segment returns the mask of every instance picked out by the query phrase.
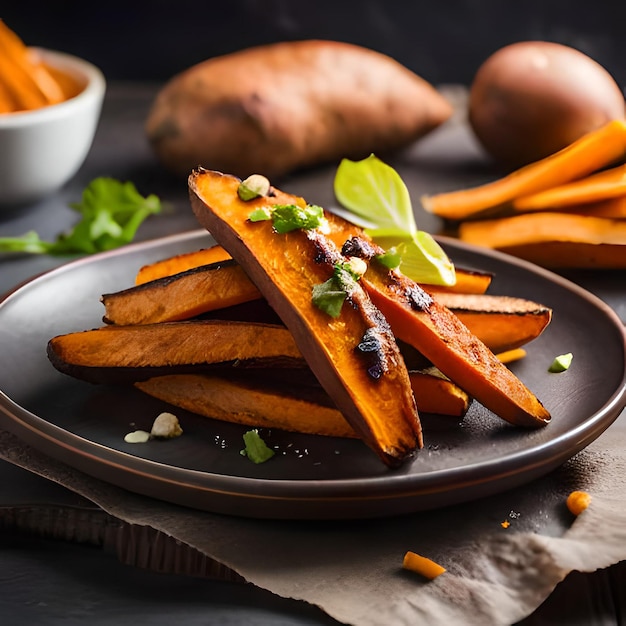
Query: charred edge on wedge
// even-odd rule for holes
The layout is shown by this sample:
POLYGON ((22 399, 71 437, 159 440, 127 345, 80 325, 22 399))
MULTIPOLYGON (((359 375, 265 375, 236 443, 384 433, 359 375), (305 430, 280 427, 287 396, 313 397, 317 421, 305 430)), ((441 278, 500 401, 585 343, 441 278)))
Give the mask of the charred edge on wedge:
MULTIPOLYGON (((370 261, 383 252, 381 248, 374 244, 360 237, 352 237, 343 244, 342 249, 342 253, 346 256, 355 256, 370 261)), ((416 283, 409 288, 404 289, 404 298, 411 307, 415 310, 425 311, 430 307, 433 302, 433 298, 416 283)), ((394 273, 390 271, 389 276, 393 281, 394 273)))
MULTIPOLYGON (((374 380, 379 380, 384 374, 390 370, 390 363, 389 338, 394 336, 386 319, 376 307, 372 305, 367 307, 368 318, 372 324, 365 332, 354 351, 362 357, 368 376, 374 380)), ((307 236, 315 244, 315 262, 331 265, 344 261, 346 257, 352 256, 363 258, 357 254, 349 254, 350 246, 346 247, 346 253, 343 249, 340 253, 328 245, 328 240, 315 231, 308 231, 307 236)), ((346 303, 355 307, 354 300, 356 293, 363 293, 355 280, 355 287, 346 292, 346 303)))

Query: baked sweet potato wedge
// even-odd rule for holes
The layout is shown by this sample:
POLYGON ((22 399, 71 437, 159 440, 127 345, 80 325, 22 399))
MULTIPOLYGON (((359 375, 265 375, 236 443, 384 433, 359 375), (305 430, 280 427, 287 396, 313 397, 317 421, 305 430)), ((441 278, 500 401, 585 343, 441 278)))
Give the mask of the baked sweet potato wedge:
POLYGON ((209 247, 190 252, 183 253, 142 266, 137 273, 135 280, 136 285, 143 284, 157 279, 162 278, 205 265, 216 263, 230 259, 230 255, 220 246, 215 245, 209 247))
POLYGON ((551 321, 552 312, 549 307, 526 299, 499 295, 473 295, 450 293, 432 293, 434 300, 451 310, 468 329, 493 352, 498 353, 521 347, 540 336, 551 321))
MULTIPOLYGON (((229 254, 218 244, 210 247, 169 257, 148 265, 141 267, 136 276, 135 284, 139 285, 154 280, 169 276, 205 265, 210 265, 231 258, 229 254)), ((423 285, 430 291, 440 291, 473 294, 485 293, 489 287, 493 278, 493 274, 488 272, 455 267, 456 281, 454 285, 423 285)))
POLYGON ((266 210, 268 203, 306 206, 303 200, 276 190, 273 198, 262 197, 245 202, 239 199, 237 192, 240 182, 236 177, 206 170, 196 170, 188 177, 191 205, 198 220, 241 266, 290 331, 316 377, 360 438, 372 448, 387 465, 396 466, 413 456, 422 443, 421 427, 407 370, 389 325, 356 280, 346 291, 347 302, 336 319, 312 303, 312 288, 327 281, 335 271, 335 265, 346 262, 335 245, 316 228, 308 230, 298 229, 278 235, 270 221, 253 222, 248 218, 255 209, 266 210))
POLYGON ((288 331, 284 327, 270 324, 227 321, 202 320, 127 326, 110 326, 56 336, 48 341, 47 356, 56 369, 77 378, 96 383, 129 383, 164 374, 194 372, 217 367, 224 369, 232 368, 277 367, 306 369, 306 364, 288 331))
POLYGON ((225 308, 260 298, 261 294, 256 287, 248 278, 241 267, 234 260, 230 259, 225 261, 201 266, 135 286, 121 291, 102 295, 101 300, 105 309, 103 321, 109 324, 127 325, 132 324, 145 324, 174 321, 189 319, 212 310, 225 308))
MULTIPOLYGON (((205 417, 257 427, 263 427, 324 436, 347 437, 357 437, 355 431, 321 388, 302 388, 280 380, 280 374, 276 375, 271 383, 266 380, 259 382, 252 376, 234 378, 210 374, 171 374, 137 382, 135 386, 142 391, 167 403, 205 417)), ((437 413, 449 416, 464 417, 472 400, 461 390, 442 375, 426 371, 409 373, 423 413, 437 413)))
POLYGON ((321 388, 306 393, 290 384, 286 385, 279 382, 268 384, 266 380, 260 384, 252 377, 232 379, 228 377, 203 374, 173 374, 153 378, 134 384, 138 389, 167 403, 205 417, 241 424, 256 428, 275 428, 292 432, 339 437, 357 437, 356 433, 343 416, 332 404, 324 403, 328 398, 321 388))
MULTIPOLYGON (((529 389, 479 340, 468 329, 455 314, 438 302, 413 281, 400 273, 383 267, 379 262, 372 261, 361 281, 373 301, 389 321, 397 337, 413 346, 447 376, 487 408, 502 418, 516 425, 531 427, 544 426, 550 419, 549 412, 529 389)), ((382 251, 371 242, 364 239, 354 238, 344 245, 344 254, 372 260, 374 256, 382 251)))
MULTIPOLYGON (((280 381, 283 391, 288 380, 291 396, 296 388, 303 397, 314 388, 321 389, 297 347, 292 335, 285 326, 258 322, 242 322, 223 320, 174 322, 150 325, 110 326, 56 336, 48 342, 48 357, 56 369, 73 377, 97 384, 130 384, 164 376, 202 375, 208 373, 221 379, 230 376, 229 389, 238 384, 246 390, 246 378, 255 389, 267 388, 267 394, 276 393, 276 381, 280 381)), ((414 364, 417 369, 408 373, 419 409, 429 413, 463 416, 471 403, 469 396, 426 362, 414 364)), ((281 405, 276 399, 273 410, 280 411, 281 405)), ((225 404, 219 415, 226 415, 229 409, 225 404)), ((324 405, 333 405, 326 393, 324 405)), ((320 402, 322 391, 317 391, 316 402, 320 402)), ((173 404, 178 404, 174 399, 167 399, 173 404)), ((289 430, 300 430, 296 425, 289 430)))
MULTIPOLYGON (((255 309, 264 314, 267 306, 258 290, 233 259, 197 267, 164 277, 117 292, 103 295, 101 299, 105 309, 104 319, 105 323, 121 325, 148 324, 189 319, 212 312, 220 312, 230 320, 231 312, 226 309, 245 303, 259 302, 258 306, 250 306, 251 321, 259 320, 254 314, 255 309)), ((516 298, 488 296, 480 293, 459 294, 444 290, 430 290, 440 301, 462 317, 463 323, 495 352, 521 346, 537 336, 549 321, 549 311, 540 305, 516 298)), ((468 281, 477 288, 479 284, 484 284, 483 276, 490 276, 475 273, 476 280, 468 281)))

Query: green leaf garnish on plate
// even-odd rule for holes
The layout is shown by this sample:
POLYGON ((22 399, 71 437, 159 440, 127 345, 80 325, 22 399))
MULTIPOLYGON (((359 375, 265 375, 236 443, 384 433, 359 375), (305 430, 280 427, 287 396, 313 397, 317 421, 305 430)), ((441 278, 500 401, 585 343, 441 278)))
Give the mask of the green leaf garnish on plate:
POLYGON ((573 353, 564 353, 566 354, 561 354, 555 357, 548 369, 549 372, 554 373, 558 373, 566 371, 570 367, 573 360, 573 353))
POLYGON ((417 228, 408 189, 397 172, 374 155, 370 156, 357 162, 344 158, 338 167, 334 181, 334 193, 339 203, 352 214, 348 219, 364 227, 366 233, 379 245, 388 252, 393 248, 400 257, 400 271, 418 283, 452 285, 456 282, 454 266, 442 248, 430 234, 417 228))
POLYGON ((241 454, 248 457, 253 462, 258 464, 267 461, 275 455, 275 452, 269 448, 260 435, 257 429, 253 429, 244 433, 243 438, 245 447, 241 452, 241 454))
POLYGON ((142 196, 132 182, 121 182, 111 178, 102 177, 94 179, 84 190, 80 203, 70 203, 70 207, 80 214, 81 218, 69 232, 58 235, 54 241, 43 241, 35 231, 30 231, 20 237, 0 237, 0 252, 16 252, 36 254, 64 255, 69 254, 91 254, 115 248, 129 243, 133 240, 140 225, 149 215, 161 212, 162 208, 160 199, 155 195, 142 196))

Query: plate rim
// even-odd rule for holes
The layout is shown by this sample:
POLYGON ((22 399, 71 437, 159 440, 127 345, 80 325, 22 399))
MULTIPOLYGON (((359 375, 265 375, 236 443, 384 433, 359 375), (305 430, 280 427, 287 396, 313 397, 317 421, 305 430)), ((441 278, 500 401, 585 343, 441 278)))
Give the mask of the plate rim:
MULTIPOLYGON (((42 439, 51 442, 53 450, 71 448, 73 461, 70 465, 102 480, 100 471, 94 476, 92 465, 118 468, 137 477, 148 476, 155 485, 163 482, 179 484, 182 489, 214 494, 221 492, 224 497, 247 500, 257 498, 278 503, 276 515, 249 515, 255 517, 320 519, 320 514, 313 515, 309 507, 294 516, 284 509, 297 503, 322 501, 330 505, 338 499, 337 514, 327 510, 321 517, 331 519, 350 517, 340 503, 349 499, 365 503, 369 501, 407 500, 404 512, 423 510, 418 503, 408 501, 425 493, 446 494, 445 486, 454 478, 461 477, 471 470, 470 485, 486 487, 486 494, 490 495, 489 485, 499 482, 508 474, 512 479, 511 486, 522 484, 555 468, 594 440, 615 421, 626 404, 626 366, 625 362, 620 383, 602 407, 571 429, 546 442, 511 453, 497 463, 504 472, 497 481, 492 480, 494 459, 458 467, 438 468, 426 474, 388 474, 353 478, 319 479, 259 478, 221 474, 186 468, 129 454, 71 432, 25 409, 0 390, 0 411, 11 420, 7 428, 35 448, 60 461, 65 461, 47 449, 41 450, 42 439), (526 473, 522 479, 513 468, 522 461, 532 464, 534 470, 526 473), (322 485, 325 496, 315 495, 322 485), (409 489, 417 480, 418 486, 409 489)), ((0 298, 0 313, 6 302, 20 297, 21 290, 35 288, 39 282, 84 265, 172 244, 184 244, 205 238, 212 240, 211 234, 201 228, 130 244, 113 250, 74 259, 25 281, 0 298)), ((621 333, 623 351, 626 356, 626 329, 615 311, 599 297, 573 282, 547 269, 504 253, 475 246, 451 237, 435 236, 442 245, 516 266, 560 285, 590 302, 606 316, 621 333)), ((226 503, 226 511, 220 507, 191 505, 200 510, 241 514, 239 507, 226 503)), ((154 497, 152 488, 130 490, 154 497)), ((182 502, 166 498, 170 502, 188 505, 189 498, 183 494, 182 502)), ((384 516, 373 513, 359 514, 359 518, 384 516)), ((463 501, 457 497, 451 504, 463 501)))

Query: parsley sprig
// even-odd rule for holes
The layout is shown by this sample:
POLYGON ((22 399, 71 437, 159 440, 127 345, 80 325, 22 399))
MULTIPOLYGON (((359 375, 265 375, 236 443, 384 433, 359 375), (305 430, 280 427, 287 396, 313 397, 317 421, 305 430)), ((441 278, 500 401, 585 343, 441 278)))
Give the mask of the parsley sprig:
POLYGON ((43 241, 36 231, 30 231, 19 237, 0 237, 0 252, 11 252, 54 255, 91 254, 115 248, 129 243, 133 240, 140 225, 148 216, 162 212, 162 203, 156 195, 141 196, 132 182, 121 182, 112 178, 100 177, 93 180, 84 190, 80 202, 69 204, 70 207, 80 214, 81 218, 68 232, 59 234, 54 241, 43 241))

